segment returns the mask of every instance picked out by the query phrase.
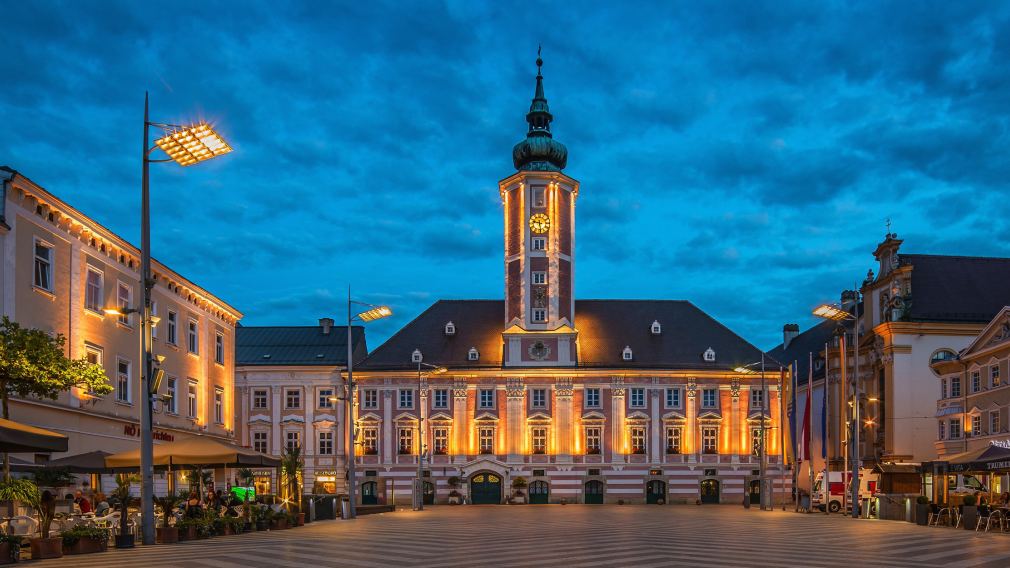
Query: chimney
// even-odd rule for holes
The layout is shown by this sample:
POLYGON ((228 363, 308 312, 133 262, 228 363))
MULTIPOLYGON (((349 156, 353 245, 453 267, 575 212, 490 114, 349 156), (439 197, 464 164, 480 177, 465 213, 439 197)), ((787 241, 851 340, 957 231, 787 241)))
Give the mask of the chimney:
POLYGON ((319 325, 323 335, 329 335, 332 328, 334 324, 334 320, 331 318, 319 318, 319 325))
POLYGON ((785 324, 783 328, 783 349, 788 349, 790 344, 799 334, 799 325, 794 323, 790 324, 785 324))

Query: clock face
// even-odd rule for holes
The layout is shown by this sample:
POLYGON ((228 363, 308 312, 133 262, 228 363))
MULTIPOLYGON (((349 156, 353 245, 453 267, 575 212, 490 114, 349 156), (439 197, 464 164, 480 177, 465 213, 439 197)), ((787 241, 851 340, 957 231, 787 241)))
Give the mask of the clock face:
POLYGON ((538 213, 531 216, 529 220, 529 224, 531 231, 537 234, 541 234, 547 232, 550 227, 550 220, 548 216, 542 213, 538 213))

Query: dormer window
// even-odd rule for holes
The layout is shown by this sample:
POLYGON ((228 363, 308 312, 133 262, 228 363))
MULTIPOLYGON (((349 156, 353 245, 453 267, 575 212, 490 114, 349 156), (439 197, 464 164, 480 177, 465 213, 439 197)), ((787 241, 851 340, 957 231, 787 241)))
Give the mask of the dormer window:
POLYGON ((623 360, 627 361, 631 361, 633 358, 633 354, 632 350, 630 346, 626 346, 622 352, 622 356, 623 360))
POLYGON ((661 333, 661 326, 657 319, 656 321, 655 320, 651 325, 651 334, 654 335, 660 335, 661 333))
POLYGON ((704 352, 703 357, 704 361, 709 362, 716 362, 716 355, 714 350, 710 347, 704 352))
POLYGON ((475 361, 479 360, 479 352, 475 347, 471 347, 468 352, 468 360, 471 361, 475 361))
POLYGON ((422 354, 419 349, 415 349, 412 353, 411 359, 413 363, 419 363, 423 361, 423 357, 422 354))
POLYGON ((444 331, 445 336, 453 336, 456 332, 456 328, 453 322, 451 320, 445 324, 444 331))

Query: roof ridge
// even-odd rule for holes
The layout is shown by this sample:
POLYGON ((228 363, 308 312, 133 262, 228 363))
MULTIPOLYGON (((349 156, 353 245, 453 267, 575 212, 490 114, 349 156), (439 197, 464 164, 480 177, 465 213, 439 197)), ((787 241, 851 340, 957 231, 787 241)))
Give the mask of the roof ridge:
POLYGON ((971 260, 994 261, 1001 261, 1010 262, 1010 257, 985 256, 969 255, 947 255, 935 254, 913 253, 899 253, 899 256, 904 257, 933 258, 971 260))

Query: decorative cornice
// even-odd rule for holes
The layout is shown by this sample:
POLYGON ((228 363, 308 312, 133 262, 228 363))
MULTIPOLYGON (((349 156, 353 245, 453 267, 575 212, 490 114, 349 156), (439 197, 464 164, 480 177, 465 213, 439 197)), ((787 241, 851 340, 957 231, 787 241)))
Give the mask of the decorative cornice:
POLYGON ((731 383, 731 387, 730 387, 733 400, 735 401, 739 400, 740 394, 740 378, 734 378, 731 383))
POLYGON ((686 390, 688 398, 692 399, 696 397, 697 387, 697 381, 695 377, 689 377, 686 390))
POLYGON ((507 398, 514 399, 523 399, 525 392, 525 388, 523 380, 520 378, 510 378, 506 380, 506 390, 507 398))
POLYGON ((560 398, 569 398, 573 396, 574 390, 571 378, 560 378, 556 381, 554 389, 556 396, 560 398))
POLYGON ((455 380, 452 386, 453 398, 467 398, 467 382, 464 380, 455 380))
POLYGON ((622 377, 616 376, 612 377, 611 384, 611 393, 613 397, 624 397, 626 393, 626 389, 624 385, 624 378, 622 377))

